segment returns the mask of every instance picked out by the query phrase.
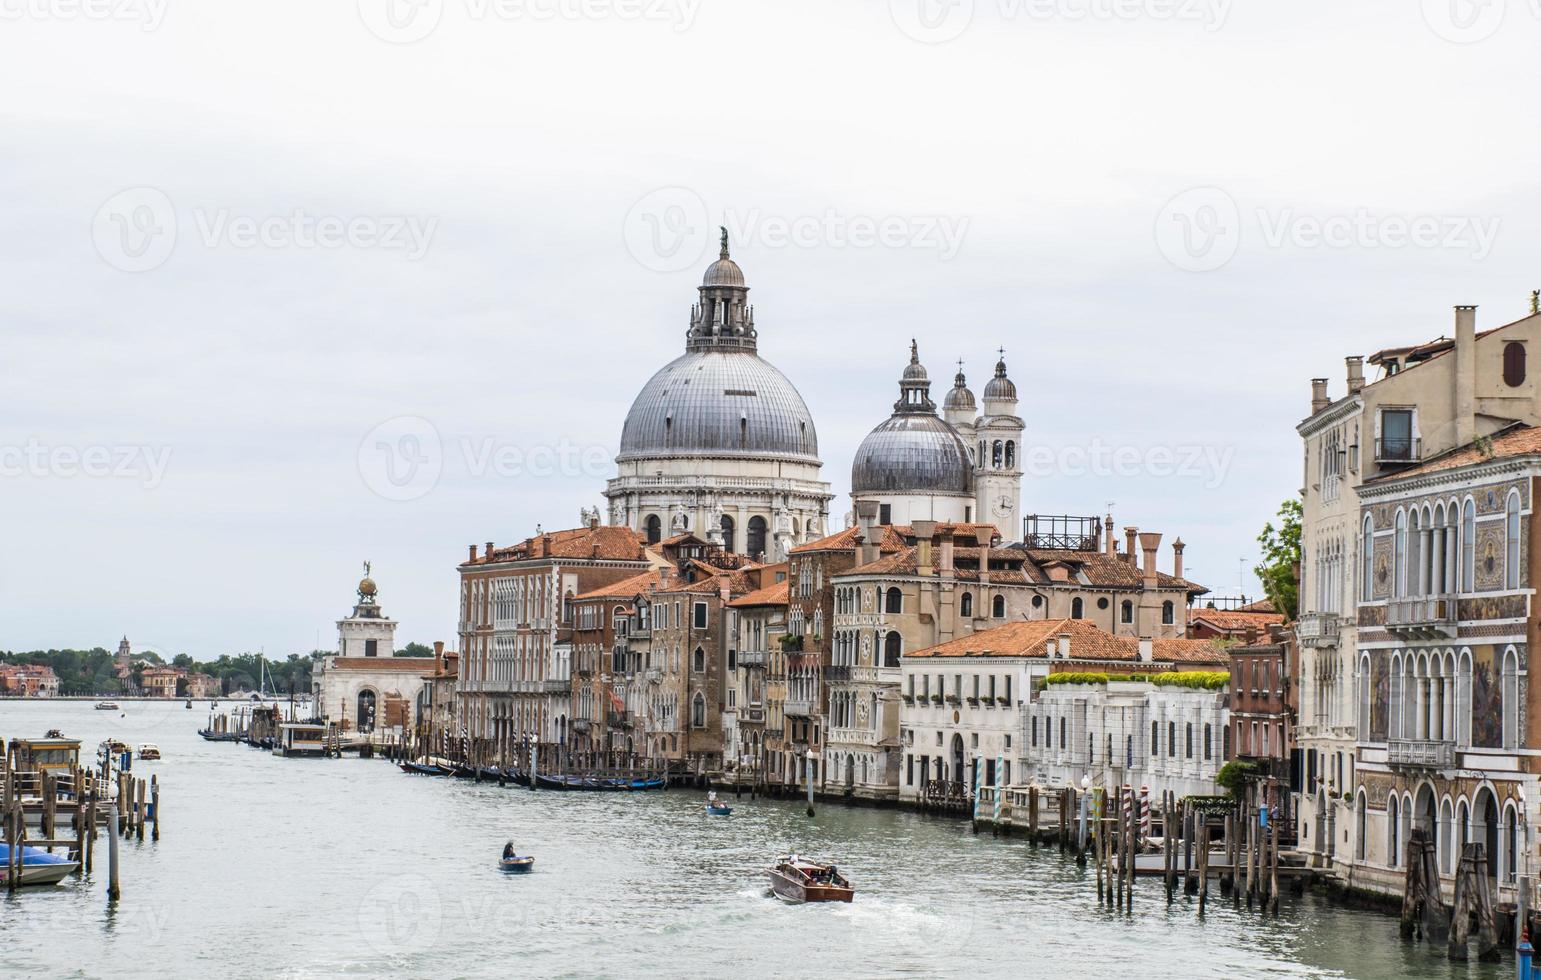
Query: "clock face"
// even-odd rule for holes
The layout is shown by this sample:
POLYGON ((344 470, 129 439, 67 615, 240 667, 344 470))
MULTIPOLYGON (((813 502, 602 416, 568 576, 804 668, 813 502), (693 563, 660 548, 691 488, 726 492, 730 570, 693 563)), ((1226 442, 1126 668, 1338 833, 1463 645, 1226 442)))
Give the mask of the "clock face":
POLYGON ((1007 514, 1011 512, 1013 503, 1011 497, 1003 495, 996 500, 995 505, 995 511, 999 514, 1007 514))

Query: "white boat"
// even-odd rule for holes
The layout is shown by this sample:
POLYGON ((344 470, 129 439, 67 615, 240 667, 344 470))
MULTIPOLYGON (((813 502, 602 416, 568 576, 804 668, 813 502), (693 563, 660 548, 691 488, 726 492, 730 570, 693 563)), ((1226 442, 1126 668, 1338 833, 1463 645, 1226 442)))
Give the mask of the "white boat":
MULTIPOLYGON (((22 864, 19 883, 24 886, 56 884, 71 874, 79 867, 79 863, 59 856, 50 854, 39 848, 24 845, 22 853, 22 864)), ((5 882, 9 867, 10 844, 0 844, 0 882, 5 882)))
POLYGON ((139 745, 137 755, 143 761, 157 761, 162 758, 161 751, 156 745, 149 743, 139 745))
POLYGON ((95 710, 103 711, 102 710, 116 711, 120 709, 119 703, 108 701, 101 701, 94 706, 95 710))

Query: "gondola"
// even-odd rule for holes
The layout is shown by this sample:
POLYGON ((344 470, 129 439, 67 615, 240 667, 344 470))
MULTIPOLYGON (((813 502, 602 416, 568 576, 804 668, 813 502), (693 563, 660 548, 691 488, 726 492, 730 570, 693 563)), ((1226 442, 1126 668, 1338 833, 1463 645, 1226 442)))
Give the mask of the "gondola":
POLYGON ((433 776, 447 776, 452 774, 452 770, 438 765, 409 762, 401 762, 399 767, 406 773, 433 776))
POLYGON ((502 782, 506 780, 503 770, 492 766, 484 766, 479 768, 478 773, 481 779, 485 781, 489 781, 502 782))
POLYGON ((452 767, 452 775, 458 778, 475 778, 477 770, 471 766, 460 763, 454 763, 452 767))

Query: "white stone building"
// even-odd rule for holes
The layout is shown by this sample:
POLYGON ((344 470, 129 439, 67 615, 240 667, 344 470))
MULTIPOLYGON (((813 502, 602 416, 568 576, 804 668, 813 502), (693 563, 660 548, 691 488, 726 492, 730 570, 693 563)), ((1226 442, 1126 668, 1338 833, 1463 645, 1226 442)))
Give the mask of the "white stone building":
POLYGON ((418 720, 414 717, 424 683, 423 675, 433 669, 433 662, 425 658, 394 656, 396 621, 387 618, 379 606, 377 584, 367 576, 358 584, 358 600, 351 615, 338 621, 338 654, 325 656, 311 678, 316 716, 347 731, 407 733, 418 720))

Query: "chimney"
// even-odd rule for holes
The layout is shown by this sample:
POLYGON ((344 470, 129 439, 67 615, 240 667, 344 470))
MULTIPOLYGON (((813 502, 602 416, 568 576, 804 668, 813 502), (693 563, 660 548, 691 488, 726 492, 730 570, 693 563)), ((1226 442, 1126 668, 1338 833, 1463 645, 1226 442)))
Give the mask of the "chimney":
POLYGON ((921 576, 929 576, 932 572, 933 558, 932 551, 936 522, 928 520, 916 520, 911 523, 916 537, 917 557, 917 574, 921 576))
POLYGON ((672 573, 674 569, 669 566, 665 566, 658 569, 659 579, 659 587, 662 588, 669 586, 672 573))
POLYGON ((1143 561, 1141 567, 1143 571, 1143 582, 1144 588, 1152 590, 1156 588, 1158 582, 1157 575, 1156 559, 1162 535, 1158 533, 1143 533, 1138 536, 1143 555, 1143 561))
POLYGON ((1173 542, 1174 562, 1174 577, 1182 579, 1184 571, 1184 553, 1185 545, 1180 537, 1173 542))
POLYGON ((492 560, 494 549, 494 543, 491 541, 487 541, 485 548, 485 555, 488 560, 492 560))
POLYGON ((939 573, 941 577, 952 578, 955 572, 954 555, 954 528, 950 525, 946 525, 941 529, 939 551, 939 573))
POLYGON ((1125 537, 1125 560, 1130 564, 1138 567, 1135 550, 1136 538, 1138 531, 1137 527, 1131 526, 1124 527, 1125 537))
POLYGON ((1330 405, 1330 400, 1327 394, 1328 378, 1313 378, 1311 382, 1312 395, 1311 406, 1311 416, 1317 414, 1330 405))
POLYGON ((477 554, 478 550, 476 544, 471 544, 469 547, 469 561, 474 563, 477 559, 477 554))
POLYGON ((444 665, 443 658, 443 651, 444 645, 443 641, 434 641, 433 646, 434 650, 435 670, 435 674, 442 674, 444 665))
POLYGON ((1347 370, 1347 392, 1350 396, 1358 394, 1364 387, 1363 356, 1350 356, 1345 358, 1347 370))
POLYGON ((1149 663, 1153 662, 1153 640, 1147 637, 1141 637, 1138 642, 1138 656, 1140 661, 1144 663, 1149 663))
POLYGON ((1057 651, 1060 659, 1069 659, 1070 651, 1071 633, 1068 631, 1062 631, 1057 636, 1057 651))
POLYGON ((881 551, 876 541, 877 534, 876 527, 879 510, 875 502, 863 501, 855 504, 857 520, 861 542, 858 551, 857 560, 859 564, 867 564, 877 560, 881 551))
POLYGON ((1475 332, 1476 306, 1456 306, 1454 416, 1456 427, 1456 445, 1465 445, 1476 439, 1476 422, 1475 383, 1476 369, 1475 332))
POLYGON ((1113 557, 1117 556, 1116 540, 1114 532, 1114 522, 1110 513, 1104 519, 1105 549, 1108 556, 1113 557))

